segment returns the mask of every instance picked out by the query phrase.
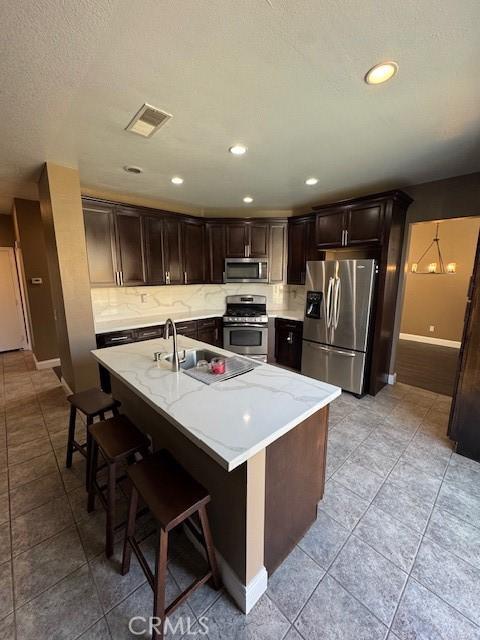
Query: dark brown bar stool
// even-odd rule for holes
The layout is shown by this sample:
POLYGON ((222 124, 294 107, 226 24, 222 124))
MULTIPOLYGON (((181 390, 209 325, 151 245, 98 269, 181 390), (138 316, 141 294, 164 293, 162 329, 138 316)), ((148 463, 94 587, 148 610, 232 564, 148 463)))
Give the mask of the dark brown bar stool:
POLYGON ((90 436, 89 445, 90 472, 88 501, 87 508, 90 513, 95 507, 95 496, 98 495, 106 511, 107 516, 106 523, 106 557, 111 557, 113 553, 115 520, 116 485, 121 478, 117 476, 117 468, 118 464, 125 461, 132 464, 135 460, 135 454, 139 454, 143 457, 148 456, 149 440, 127 417, 122 415, 92 424, 88 427, 90 436), (107 486, 100 486, 97 481, 98 459, 98 453, 99 449, 105 461, 108 469, 107 486))
POLYGON ((92 388, 68 396, 67 400, 71 403, 67 445, 66 466, 69 469, 72 465, 72 459, 74 451, 77 451, 87 458, 86 487, 88 491, 89 474, 89 461, 87 453, 88 446, 88 428, 93 422, 96 416, 105 421, 105 413, 111 411, 115 417, 119 414, 118 409, 121 403, 115 400, 109 395, 97 388, 92 388), (76 414, 77 410, 81 412, 86 416, 87 432, 87 443, 81 444, 75 440, 76 414))
POLYGON ((151 587, 154 592, 154 607, 153 616, 161 621, 161 631, 153 630, 152 640, 163 638, 164 619, 186 600, 188 596, 211 578, 216 589, 221 585, 214 552, 212 538, 205 506, 211 499, 206 489, 193 479, 174 459, 167 451, 163 450, 151 455, 146 459, 128 468, 127 473, 133 483, 124 545, 122 565, 122 576, 129 571, 132 548, 135 553, 151 587), (187 519, 198 512, 203 534, 203 540, 210 570, 202 577, 195 581, 169 605, 165 607, 165 597, 167 569, 168 533, 187 519), (152 573, 134 535, 135 524, 139 495, 143 500, 160 527, 159 543, 156 554, 155 573, 152 573))

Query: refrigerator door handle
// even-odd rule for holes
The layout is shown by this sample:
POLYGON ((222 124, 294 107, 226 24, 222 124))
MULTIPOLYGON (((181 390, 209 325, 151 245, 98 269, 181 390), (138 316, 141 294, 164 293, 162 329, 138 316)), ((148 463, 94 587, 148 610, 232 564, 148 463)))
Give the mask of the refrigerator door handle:
POLYGON ((330 277, 327 291, 326 308, 326 315, 327 325, 328 329, 331 325, 332 317, 332 292, 334 281, 333 277, 330 277))
POLYGON ((309 343, 313 348, 321 350, 327 352, 329 352, 348 357, 354 357, 358 354, 356 352, 346 351, 341 350, 321 345, 314 343, 309 343))
POLYGON ((333 325, 335 329, 337 328, 340 314, 340 302, 341 282, 340 278, 337 278, 335 284, 334 296, 333 303, 333 325))

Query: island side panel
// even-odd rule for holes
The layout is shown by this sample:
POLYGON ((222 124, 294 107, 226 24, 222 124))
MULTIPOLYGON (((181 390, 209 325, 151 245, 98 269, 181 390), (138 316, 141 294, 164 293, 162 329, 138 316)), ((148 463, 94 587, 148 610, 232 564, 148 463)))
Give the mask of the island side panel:
MULTIPOLYGON (((113 375, 111 375, 113 397, 122 402, 121 411, 130 418, 137 427, 152 437, 155 449, 166 448, 190 474, 208 490, 212 498, 207 508, 215 546, 243 585, 247 583, 247 462, 229 473, 187 438, 172 424, 148 405, 113 375)), ((199 406, 199 416, 203 409, 199 406)), ((206 418, 207 408, 204 408, 206 418)))
POLYGON ((311 416, 266 448, 265 515, 265 534, 264 561, 269 577, 289 554, 315 521, 317 516, 317 504, 322 499, 324 489, 327 440, 328 405, 311 416))

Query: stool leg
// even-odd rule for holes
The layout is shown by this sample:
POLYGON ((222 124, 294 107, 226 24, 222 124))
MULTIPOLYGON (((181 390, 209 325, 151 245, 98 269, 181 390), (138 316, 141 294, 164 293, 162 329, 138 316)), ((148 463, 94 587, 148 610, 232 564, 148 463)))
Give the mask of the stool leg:
POLYGON ((116 406, 112 408, 112 415, 115 417, 119 416, 119 412, 118 407, 117 408, 116 406))
POLYGON ((113 555, 114 547, 114 537, 115 515, 116 481, 116 463, 108 463, 108 470, 107 493, 107 507, 106 530, 106 555, 108 559, 113 555))
POLYGON ((95 490, 96 478, 98 462, 98 446, 94 439, 90 436, 89 448, 90 450, 89 456, 90 462, 87 466, 90 478, 88 482, 89 486, 88 493, 87 512, 92 512, 95 508, 95 490))
POLYGON ((215 589, 220 589, 221 583, 216 560, 210 528, 205 506, 204 506, 199 509, 199 516, 202 528, 208 560, 212 574, 212 581, 215 589))
POLYGON ((66 468, 71 468, 72 464, 73 448, 73 443, 75 435, 76 411, 76 406, 71 405, 70 409, 69 426, 67 445, 66 464, 66 468))
POLYGON ((87 415, 86 424, 86 447, 87 451, 86 458, 86 490, 88 493, 90 488, 91 464, 91 458, 92 438, 90 434, 89 427, 93 422, 93 418, 87 415))
POLYGON ((132 484, 127 523, 127 527, 125 533, 121 571, 122 575, 126 575, 130 568, 131 553, 132 549, 129 543, 129 538, 133 537, 135 529, 136 516, 138 505, 138 493, 135 487, 132 484))
POLYGON ((168 537, 168 533, 162 528, 160 528, 159 537, 159 544, 157 549, 154 585, 154 605, 153 616, 155 621, 159 620, 159 624, 153 628, 152 640, 162 640, 164 636, 165 612, 165 595, 166 589, 167 567, 168 537))

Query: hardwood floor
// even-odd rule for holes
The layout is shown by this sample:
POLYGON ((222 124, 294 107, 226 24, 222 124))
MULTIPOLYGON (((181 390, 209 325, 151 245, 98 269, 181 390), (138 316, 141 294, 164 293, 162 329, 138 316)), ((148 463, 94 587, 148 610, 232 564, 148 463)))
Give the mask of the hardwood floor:
POLYGON ((459 353, 459 349, 405 340, 399 340, 397 351, 396 363, 397 381, 414 386, 429 390, 433 392, 452 396, 459 353))

